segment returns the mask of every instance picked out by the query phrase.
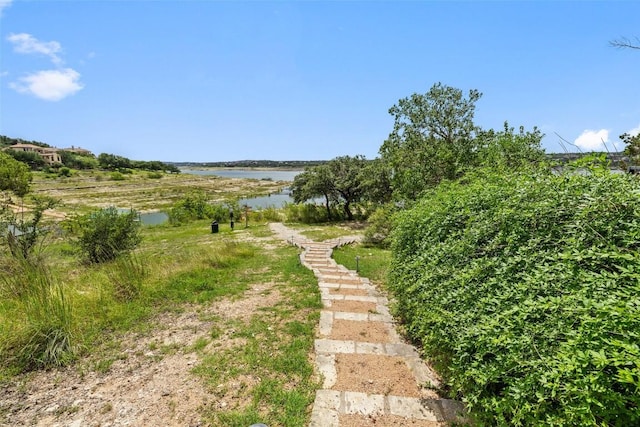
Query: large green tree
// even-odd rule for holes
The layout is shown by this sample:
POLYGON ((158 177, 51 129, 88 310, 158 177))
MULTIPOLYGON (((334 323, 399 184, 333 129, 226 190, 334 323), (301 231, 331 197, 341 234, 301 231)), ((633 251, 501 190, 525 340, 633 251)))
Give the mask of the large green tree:
POLYGON ((414 94, 401 100, 388 111, 394 118, 394 128, 380 149, 381 157, 391 166, 394 195, 403 200, 415 200, 427 189, 446 179, 454 179, 460 176, 468 166, 477 148, 475 135, 478 130, 473 121, 475 105, 482 95, 478 90, 470 90, 466 96, 460 89, 437 83, 425 94, 414 94))

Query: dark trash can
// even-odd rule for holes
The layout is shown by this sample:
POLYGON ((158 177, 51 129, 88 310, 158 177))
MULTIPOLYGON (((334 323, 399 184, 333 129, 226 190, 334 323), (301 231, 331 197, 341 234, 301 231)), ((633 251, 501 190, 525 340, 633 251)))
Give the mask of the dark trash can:
POLYGON ((213 221, 211 224, 211 233, 218 233, 219 229, 219 225, 217 221, 213 221))

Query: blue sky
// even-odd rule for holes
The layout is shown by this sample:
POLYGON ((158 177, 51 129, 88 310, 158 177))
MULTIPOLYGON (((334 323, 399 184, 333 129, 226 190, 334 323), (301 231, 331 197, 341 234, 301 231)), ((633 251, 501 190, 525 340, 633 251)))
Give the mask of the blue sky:
POLYGON ((477 89, 484 93, 476 107, 476 123, 483 128, 501 129, 505 119, 513 126, 538 127, 547 135, 542 142, 547 152, 563 152, 558 135, 586 151, 601 149, 603 139, 612 151, 621 133, 640 130, 640 50, 612 48, 610 40, 640 37, 640 1, 469 2, 373 1, 49 1, 0 0, 0 135, 45 142, 56 147, 82 146, 97 153, 106 152, 141 160, 186 161, 219 161, 249 159, 308 160, 360 154, 373 159, 394 124, 387 110, 401 98, 426 91, 437 82, 465 90, 477 89))

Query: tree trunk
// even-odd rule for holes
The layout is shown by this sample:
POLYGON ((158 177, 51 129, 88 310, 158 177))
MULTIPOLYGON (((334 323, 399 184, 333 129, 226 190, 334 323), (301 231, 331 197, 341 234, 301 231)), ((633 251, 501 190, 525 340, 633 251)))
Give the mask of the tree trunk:
POLYGON ((328 220, 329 220, 333 219, 331 217, 330 203, 328 194, 327 196, 326 194, 325 197, 326 202, 325 204, 327 212, 327 216, 328 220))
POLYGON ((347 202, 345 202, 344 209, 345 214, 347 215, 347 219, 350 221, 353 220, 353 215, 349 207, 350 204, 347 202))

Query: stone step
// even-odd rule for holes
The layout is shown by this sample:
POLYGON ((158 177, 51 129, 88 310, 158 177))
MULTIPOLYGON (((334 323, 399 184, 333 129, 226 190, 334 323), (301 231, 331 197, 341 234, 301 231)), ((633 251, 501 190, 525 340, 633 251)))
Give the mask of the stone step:
POLYGON ((432 422, 445 422, 460 421, 463 413, 463 407, 459 402, 446 399, 422 399, 409 397, 389 395, 371 394, 357 392, 326 390, 317 390, 310 423, 310 427, 338 427, 340 415, 383 416, 394 416, 412 420, 420 420, 432 422))

